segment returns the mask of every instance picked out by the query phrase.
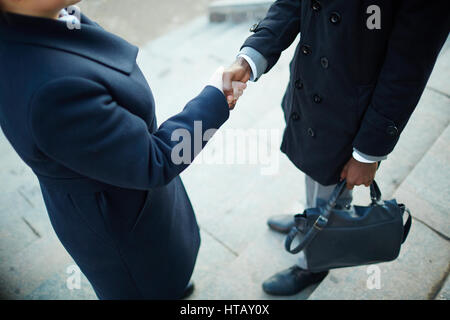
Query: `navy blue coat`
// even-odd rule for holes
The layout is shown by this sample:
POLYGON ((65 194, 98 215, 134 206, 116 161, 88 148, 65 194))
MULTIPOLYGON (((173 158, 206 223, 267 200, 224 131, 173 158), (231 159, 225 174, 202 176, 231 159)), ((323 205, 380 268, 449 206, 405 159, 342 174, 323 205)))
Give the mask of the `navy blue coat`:
POLYGON ((427 82, 439 52, 448 34, 450 26, 450 0, 278 0, 272 6, 264 20, 252 28, 255 33, 246 40, 243 47, 253 47, 268 60, 267 72, 275 65, 282 51, 289 47, 300 32, 300 41, 290 66, 290 81, 282 103, 287 126, 284 135, 281 148, 298 168, 322 184, 327 185, 338 183, 342 168, 351 156, 354 148, 370 156, 385 156, 392 151, 418 102, 427 82), (374 15, 370 5, 377 5, 380 10, 380 29, 372 28, 374 15))
POLYGON ((91 283, 100 299, 167 299, 180 297, 191 276, 200 244, 199 229, 188 197, 179 175, 188 164, 174 164, 171 159, 172 148, 180 141, 171 141, 171 134, 176 129, 185 129, 194 136, 194 121, 202 121, 202 131, 218 128, 228 119, 229 111, 225 97, 218 89, 208 86, 179 113, 158 126, 155 117, 155 103, 150 89, 135 61, 139 49, 124 40, 105 31, 83 15, 81 30, 69 30, 62 21, 8 14, 8 19, 0 18, 0 125, 6 137, 23 160, 38 177, 52 225, 62 243, 91 283))

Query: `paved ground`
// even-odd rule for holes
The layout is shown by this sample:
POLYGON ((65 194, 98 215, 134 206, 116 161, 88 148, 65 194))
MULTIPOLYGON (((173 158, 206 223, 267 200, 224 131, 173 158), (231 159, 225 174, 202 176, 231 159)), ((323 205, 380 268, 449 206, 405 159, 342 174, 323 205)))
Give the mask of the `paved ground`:
MULTIPOLYGON (((249 143, 256 141, 267 148, 268 154, 273 156, 272 163, 278 163, 278 169, 273 175, 261 175, 262 170, 268 167, 267 163, 223 165, 196 162, 182 174, 201 226, 202 244, 194 276, 198 287, 192 299, 269 299, 261 290, 261 282, 273 273, 294 264, 295 257, 283 252, 283 237, 268 230, 264 221, 271 215, 279 213, 293 213, 301 211, 305 202, 303 177, 278 150, 283 123, 280 101, 289 77, 288 66, 295 44, 283 54, 276 67, 256 84, 250 84, 248 90, 222 131, 225 135, 215 137, 208 145, 204 154, 220 158, 221 152, 230 155, 237 148, 232 137, 225 136, 229 129, 245 129, 249 143), (277 135, 254 138, 248 129, 272 131, 277 135)), ((414 218, 410 235, 397 261, 378 265, 381 276, 381 289, 367 289, 367 267, 349 268, 333 271, 317 288, 313 287, 288 299, 448 299, 450 290, 448 278, 450 255, 448 219, 450 204, 450 111, 450 44, 447 42, 417 109, 404 132, 396 149, 383 164, 377 177, 385 198, 396 197, 411 208, 414 218)), ((36 179, 14 152, 4 137, 0 135, 0 290, 1 297, 16 299, 96 299, 84 276, 79 289, 68 290, 67 282, 71 283, 73 262, 60 244, 50 226, 36 179)), ((218 65, 227 65, 232 61, 242 42, 248 35, 248 29, 252 22, 211 24, 202 16, 164 35, 142 45, 138 61, 152 88, 157 104, 157 114, 159 122, 181 110, 187 101, 200 91, 218 65)), ((355 193, 356 202, 366 204, 368 197, 366 188, 358 188, 355 193)))
POLYGON ((129 0, 125 1, 121 0, 85 0, 78 4, 82 11, 84 13, 99 23, 106 29, 125 38, 130 42, 136 45, 142 45, 155 38, 175 29, 187 21, 200 15, 206 14, 208 5, 212 0, 198 0, 194 1, 186 0, 172 0, 168 1, 152 0, 129 0))

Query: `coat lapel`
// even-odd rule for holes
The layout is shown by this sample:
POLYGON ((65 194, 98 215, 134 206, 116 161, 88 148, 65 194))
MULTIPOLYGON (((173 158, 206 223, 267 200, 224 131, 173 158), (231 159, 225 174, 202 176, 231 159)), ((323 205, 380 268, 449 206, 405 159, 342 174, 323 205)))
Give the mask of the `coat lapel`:
POLYGON ((98 62, 125 73, 130 74, 134 67, 138 52, 138 48, 123 39, 108 32, 92 21, 84 15, 81 16, 81 29, 70 30, 63 21, 20 15, 8 13, 3 16, 0 14, 0 40, 19 42, 52 48, 73 53, 98 62))

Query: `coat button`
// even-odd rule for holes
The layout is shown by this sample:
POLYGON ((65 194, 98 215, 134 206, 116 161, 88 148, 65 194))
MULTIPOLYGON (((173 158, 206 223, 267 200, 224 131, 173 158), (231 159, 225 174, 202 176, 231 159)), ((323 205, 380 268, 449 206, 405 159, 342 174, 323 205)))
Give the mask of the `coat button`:
POLYGON ((317 12, 321 10, 321 5, 319 1, 313 1, 311 7, 313 10, 317 12))
POLYGON ((297 121, 300 119, 300 115, 296 112, 293 112, 291 115, 292 120, 297 121))
POLYGON ((326 57, 322 57, 320 61, 321 61, 321 63, 322 67, 326 69, 327 67, 328 69, 329 64, 328 59, 326 57))
POLYGON ((259 25, 259 23, 255 23, 254 26, 253 24, 249 31, 252 32, 256 32, 257 29, 259 25))
POLYGON ((300 79, 299 79, 295 81, 295 86, 297 89, 301 89, 303 88, 303 84, 300 79))
POLYGON ((311 47, 308 45, 302 45, 301 48, 302 53, 305 55, 309 55, 311 52, 311 47))
POLYGON ((396 126, 392 125, 390 126, 388 126, 386 130, 387 134, 389 134, 391 136, 396 136, 398 133, 398 128, 396 126))
POLYGON ((339 13, 337 12, 332 12, 330 18, 331 23, 336 24, 337 24, 341 21, 341 17, 339 13))
POLYGON ((308 128, 308 135, 312 137, 316 136, 315 135, 315 133, 312 128, 308 128))
POLYGON ((319 95, 315 94, 313 97, 313 101, 318 104, 319 103, 321 103, 322 99, 319 95))

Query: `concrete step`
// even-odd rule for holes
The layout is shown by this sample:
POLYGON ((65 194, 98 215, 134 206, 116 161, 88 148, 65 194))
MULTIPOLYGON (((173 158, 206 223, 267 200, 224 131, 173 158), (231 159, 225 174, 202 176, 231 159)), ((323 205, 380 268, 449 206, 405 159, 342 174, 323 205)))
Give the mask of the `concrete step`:
POLYGON ((442 286, 442 287, 439 292, 436 296, 435 300, 450 300, 450 279, 447 274, 446 280, 445 281, 442 286))
MULTIPOLYGON (((304 177, 279 150, 284 124, 280 103, 289 78, 289 63, 298 40, 284 53, 276 66, 256 83, 251 83, 227 122, 202 153, 182 175, 201 227, 202 243, 194 275, 198 287, 192 299, 272 299, 261 291, 261 283, 269 276, 294 264, 296 257, 285 252, 282 245, 284 237, 269 231, 266 225, 267 218, 275 214, 301 212, 305 202, 304 177), (260 156, 256 165, 249 163, 249 153, 243 164, 226 165, 217 163, 209 164, 200 161, 206 157, 237 156, 236 140, 227 136, 227 132, 235 133, 238 128, 248 135, 247 143, 259 143, 266 146, 276 170, 270 175, 262 174, 269 165, 260 156), (266 135, 251 136, 250 130, 262 130, 266 135), (275 138, 266 134, 275 131, 275 138)), ((0 228, 1 241, 0 282, 1 291, 13 298, 94 299, 95 295, 84 278, 81 291, 70 291, 65 287, 66 267, 73 262, 54 235, 44 208, 36 178, 17 156, 4 138, 0 134, 0 180, 5 191, 0 196, 0 209, 1 219, 19 228, 10 232, 6 224, 0 228), (29 225, 41 236, 37 236, 29 225)), ((159 38, 142 47, 137 60, 154 93, 159 123, 180 111, 208 82, 210 76, 218 66, 231 64, 249 32, 250 22, 236 23, 229 21, 219 24, 208 23, 208 17, 201 17, 173 32, 159 38)), ((440 93, 443 89, 430 88, 425 91, 418 108, 404 132, 397 148, 382 165, 378 177, 384 196, 392 197, 427 151, 443 133, 449 122, 448 97, 440 93)), ((414 225, 401 259, 420 259, 420 267, 408 269, 401 266, 391 269, 382 268, 388 281, 408 271, 420 280, 422 269, 430 267, 437 271, 416 283, 428 290, 430 285, 436 283, 448 258, 448 250, 442 250, 447 242, 416 219, 414 225), (431 253, 426 256, 413 250, 422 241, 431 253)), ((351 276, 333 272, 310 297, 320 299, 329 286, 337 281, 341 284, 330 291, 351 288, 351 276)), ((360 188, 355 191, 356 203, 368 203, 367 189, 360 188)), ((417 216, 422 221, 437 228, 446 213, 442 211, 441 221, 417 216)), ((310 288, 291 299, 306 299, 315 288, 310 288)), ((445 150, 446 139, 435 148, 445 150)), ((432 80, 443 76, 439 72, 434 72, 432 80)), ((414 287, 410 296, 421 296, 414 287)), ((443 160, 437 156, 430 163, 439 163, 443 160)), ((396 296, 393 288, 388 292, 387 297, 396 296)), ((442 227, 440 233, 447 233, 442 227)), ((356 293, 364 290, 358 287, 356 293)))
MULTIPOLYGON (((450 126, 448 126, 403 182, 393 195, 400 203, 404 203, 409 207, 414 218, 408 238, 402 248, 399 258, 395 261, 376 265, 381 273, 381 289, 371 289, 367 288, 368 274, 372 271, 366 266, 332 270, 328 276, 311 295, 310 299, 432 299, 438 296, 438 291, 447 277, 449 271, 450 251, 448 219, 450 204, 449 174, 450 170, 449 165, 450 126)), ((441 294, 439 295, 448 298, 448 283, 441 294)))
POLYGON ((449 209, 450 203, 450 126, 447 127, 439 138, 402 184, 395 194, 398 199, 407 204, 416 219, 421 221, 448 240, 450 239, 449 209))
MULTIPOLYGON (((292 201, 298 200, 300 208, 304 202, 303 180, 294 174, 294 168, 291 173, 277 177, 275 184, 267 186, 268 181, 256 182, 254 191, 260 194, 253 202, 251 195, 245 197, 245 204, 230 209, 228 214, 232 216, 217 225, 216 215, 210 219, 202 213, 202 208, 214 207, 213 201, 207 203, 199 197, 194 203, 202 204, 198 210, 204 225, 232 248, 237 248, 238 258, 199 283, 206 289, 204 295, 200 293, 196 298, 229 298, 234 296, 238 299, 268 298, 261 290, 261 282, 273 273, 288 267, 295 261, 284 250, 282 245, 283 237, 279 238, 266 230, 265 221, 270 215, 278 213, 299 212, 299 210, 285 210, 282 203, 279 207, 272 207, 267 199, 271 197, 270 192, 264 193, 264 185, 273 192, 280 189, 280 197, 292 201), (239 222, 240 218, 253 223, 247 239, 237 231, 244 229, 239 222), (257 212, 258 217, 252 219, 253 211, 257 212), (289 176, 299 180, 294 182, 288 178, 289 176), (269 210, 264 211, 261 206, 269 210), (261 205, 256 203, 263 201, 261 205), (299 192, 292 192, 293 189, 299 192)), ((448 107, 449 103, 447 97, 432 90, 426 90, 396 149, 382 165, 377 176, 385 198, 391 198, 398 187, 408 176, 448 125, 449 119, 448 107)), ((248 111, 255 105, 264 108, 264 104, 274 106, 280 97, 265 98, 267 92, 283 86, 270 82, 272 78, 280 79, 282 75, 270 73, 246 92, 240 103, 240 107, 248 111)), ((355 203, 366 205, 370 200, 367 188, 355 188, 355 203)), ((438 256, 437 274, 429 283, 439 280, 444 258, 438 256)), ((443 244, 434 238, 435 234, 430 230, 431 234, 422 235, 436 246, 443 244)), ((291 298, 298 299, 306 299, 311 292, 310 290, 291 298)), ((282 119, 272 125, 283 127, 282 119)), ((328 282, 334 283, 337 277, 330 276, 328 282)), ((232 173, 227 172, 227 180, 235 177, 232 173)), ((320 298, 320 293, 313 294, 312 298, 320 298)), ((324 284, 323 291, 327 292, 328 285, 324 284)), ((279 171, 288 170, 288 164, 279 171)), ((428 230, 418 226, 417 230, 428 230)), ((240 184, 246 184, 241 177, 240 184)), ((278 68, 271 72, 281 72, 278 68)), ((212 200, 217 198, 211 193, 212 200)), ((239 125, 251 125, 243 122, 239 125)), ((232 197, 232 190, 227 193, 232 197)), ((343 280, 342 287, 347 284, 343 280)), ((219 172, 214 172, 215 177, 218 173, 221 177, 219 172)), ((271 114, 272 119, 277 117, 271 114)))
POLYGON ((441 51, 433 71, 427 84, 427 88, 443 94, 450 98, 450 85, 449 87, 450 79, 450 35, 441 51))
MULTIPOLYGON (((377 178, 385 198, 395 197, 398 201, 406 204, 410 208, 414 218, 410 234, 402 249, 400 256, 396 261, 377 265, 381 271, 381 289, 367 289, 368 272, 367 266, 332 270, 329 275, 318 287, 310 297, 312 299, 448 299, 448 280, 450 252, 448 219, 450 204, 449 173, 450 115, 448 111, 450 106, 450 98, 447 84, 450 55, 450 42, 448 39, 441 52, 429 81, 416 110, 405 129, 395 150, 381 166, 377 178)), ((355 196, 357 202, 367 197, 357 188, 355 196)))
MULTIPOLYGON (((220 224, 215 223, 207 224, 215 234, 230 246, 237 249, 236 258, 232 261, 211 272, 208 276, 198 279, 197 284, 198 291, 192 299, 273 299, 261 290, 262 282, 276 272, 295 264, 297 258, 285 252, 283 245, 284 237, 268 230, 265 221, 272 215, 278 213, 292 213, 301 212, 304 205, 304 191, 301 178, 294 182, 285 176, 271 184, 265 181, 267 192, 260 185, 254 194, 249 194, 241 205, 230 210, 230 217, 222 220, 220 224), (299 200, 289 206, 285 202, 272 203, 266 199, 274 198, 274 190, 281 190, 279 198, 299 200), (240 220, 245 221, 246 226, 240 225, 240 220), (287 191, 295 189, 299 193, 287 191), (248 243, 245 247, 238 243, 248 243)), ((320 291, 314 292, 315 285, 295 296, 283 298, 296 299, 307 299, 312 294, 311 299, 386 299, 411 299, 432 297, 434 287, 444 276, 449 256, 448 243, 415 219, 413 229, 409 238, 402 250, 402 254, 396 262, 378 265, 382 271, 382 290, 370 291, 366 286, 367 276, 366 267, 336 270, 320 285, 320 291), (409 281, 417 287, 410 288, 410 284, 399 285, 397 281, 395 286, 390 285, 394 279, 403 279, 409 271, 415 276, 409 281), (404 264, 410 264, 410 268, 405 268, 404 264), (428 275, 421 276, 422 272, 428 275), (329 286, 333 286, 332 292, 329 286)), ((355 194, 355 203, 366 204, 369 198, 366 188, 357 188, 355 194)), ((393 187, 393 182, 381 180, 382 186, 393 187)), ((391 170, 392 162, 384 164, 384 168, 391 170)), ((409 203, 396 195, 402 202, 409 203)))
MULTIPOLYGON (((282 242, 284 238, 267 231, 264 221, 278 209, 268 210, 267 214, 260 214, 260 219, 254 219, 252 223, 260 224, 253 227, 250 233, 256 235, 246 247, 242 246, 243 251, 238 250, 238 257, 232 262, 199 283, 200 289, 199 294, 193 298, 216 298, 259 299, 270 298, 261 291, 261 284, 268 276, 293 264, 296 260, 284 252, 282 242), (258 232, 253 231, 258 228, 258 232)), ((433 144, 442 134, 448 125, 450 117, 448 110, 449 102, 447 97, 431 89, 425 91, 419 104, 394 152, 390 155, 388 160, 384 161, 377 176, 385 198, 391 198, 399 186, 407 177, 424 156, 433 144)), ((273 83, 267 83, 267 88, 261 81, 245 94, 241 102, 241 107, 252 109, 252 105, 276 104, 276 97, 264 102, 264 92, 270 88, 281 87, 273 83), (256 95, 251 94, 258 91, 256 95)), ((430 257, 430 265, 424 264, 422 268, 413 270, 418 274, 430 266, 437 270, 425 282, 420 284, 426 291, 431 289, 434 283, 441 279, 447 255, 438 255, 430 257)), ((225 221, 215 230, 214 217, 213 222, 205 224, 216 234, 223 234, 222 240, 233 248, 237 246, 232 244, 237 239, 242 239, 241 235, 233 234, 234 231, 241 229, 238 222, 233 224, 225 221), (229 224, 229 228, 224 227, 229 224)), ((311 296, 312 299, 322 299, 322 293, 329 293, 327 283, 340 283, 336 290, 341 290, 340 286, 346 286, 348 281, 342 279, 346 272, 367 278, 367 273, 357 273, 354 269, 344 269, 337 271, 338 275, 334 275, 334 270, 329 278, 320 285, 321 290, 311 296)), ((415 221, 414 225, 419 224, 417 235, 412 233, 410 242, 429 241, 433 249, 446 244, 445 240, 441 239, 426 227, 415 221)), ((250 201, 252 196, 246 197, 245 201, 254 205, 243 206, 242 215, 251 215, 251 210, 263 213, 259 206, 253 204, 266 198, 266 194, 260 194, 256 202, 250 201)), ((290 184, 287 179, 278 183, 279 188, 285 192, 294 188, 302 193, 298 193, 299 207, 304 201, 302 186, 290 184)), ((386 298, 405 297, 429 297, 412 291, 410 296, 404 296, 400 286, 400 291, 393 288, 387 288, 383 294, 387 294, 386 298)), ((369 200, 368 188, 355 188, 355 204, 367 204, 369 200)), ((381 267, 393 278, 397 277, 403 269, 402 265, 391 270, 381 267)), ((310 288, 298 296, 290 297, 294 299, 302 299, 307 298, 314 288, 310 288)), ((396 263, 405 259, 409 261, 421 256, 413 251, 411 255, 399 259, 396 263)), ((232 217, 230 221, 238 221, 239 216, 232 213, 242 211, 236 207, 230 210, 232 217)), ((354 299, 360 295, 352 295, 353 286, 349 286, 347 298, 354 299)), ((295 210, 283 210, 282 206, 277 210, 282 213, 293 212, 300 212, 295 210)), ((344 295, 335 293, 324 296, 338 298, 344 295)), ((262 78, 270 81, 272 74, 262 78)), ((264 199, 263 207, 270 209, 267 204, 264 199)), ((204 208, 208 208, 209 204, 205 203, 204 208)), ((358 269, 365 271, 365 266, 358 269)), ((378 293, 373 291, 371 297, 378 293)), ((366 284, 360 280, 358 284, 366 284)), ((278 125, 283 126, 282 120, 278 125)), ((197 199, 200 204, 202 199, 197 199)), ((391 282, 389 277, 386 282, 391 282)), ((259 186, 258 191, 263 187, 259 186)))
POLYGON ((18 156, 4 136, 2 132, 0 132, 0 179, 1 183, 0 202, 0 218, 2 222, 0 226, 0 298, 15 299, 95 299, 96 297, 87 279, 83 276, 81 290, 68 290, 66 286, 67 273, 66 268, 74 263, 57 238, 50 223, 42 197, 37 179, 33 173, 18 156))
POLYGON ((365 266, 333 270, 316 289, 309 298, 313 300, 341 299, 348 300, 361 299, 365 300, 378 299, 392 300, 397 299, 434 299, 436 285, 442 282, 446 275, 450 256, 449 245, 447 241, 438 236, 424 224, 414 219, 409 237, 402 247, 399 258, 392 262, 377 264, 377 271, 372 270, 365 266), (380 285, 379 289, 368 286, 372 281, 370 277, 374 276, 374 272, 379 273, 380 285))
MULTIPOLYGON (((0 291, 2 296, 9 299, 27 299, 37 295, 38 296, 49 294, 46 283, 56 278, 63 279, 67 278, 66 270, 67 266, 75 264, 71 258, 60 243, 55 234, 48 233, 44 236, 29 244, 14 254, 6 257, 0 264, 0 291)), ((58 290, 58 294, 52 296, 47 295, 53 299, 62 299, 70 297, 70 290, 58 290)), ((88 283, 82 286, 86 291, 86 296, 92 296, 93 292, 88 283)), ((60 287, 65 287, 65 280, 60 283, 60 287)))
POLYGON ((241 22, 251 20, 260 20, 264 18, 270 6, 274 1, 272 0, 221 0, 217 1, 213 1, 209 6, 209 18, 211 22, 220 22, 227 21, 241 22))
MULTIPOLYGON (((288 66, 294 51, 295 43, 282 57, 277 65, 271 72, 272 76, 261 80, 256 84, 250 83, 245 95, 239 102, 237 107, 221 130, 208 144, 202 155, 216 155, 222 152, 227 156, 237 151, 234 139, 226 137, 226 132, 238 128, 248 134, 250 130, 276 130, 276 138, 273 142, 269 137, 259 136, 247 139, 270 146, 269 150, 276 156, 279 167, 275 174, 268 176, 260 174, 267 164, 251 165, 247 162, 240 165, 206 164, 197 160, 181 175, 185 184, 196 212, 201 229, 203 240, 193 278, 198 289, 192 299, 218 299, 226 297, 226 292, 231 293, 228 297, 252 299, 261 295, 260 288, 262 277, 268 276, 273 270, 259 269, 264 272, 251 285, 246 284, 252 291, 239 291, 232 266, 246 264, 244 252, 268 231, 264 221, 272 214, 302 211, 300 201, 304 201, 304 175, 296 169, 279 150, 284 120, 280 106, 283 93, 289 79, 288 66), (210 282, 214 279, 222 279, 217 285, 210 282), (297 208, 292 208, 292 203, 297 204, 297 208), (215 287, 219 292, 210 290, 215 287)), ((142 70, 149 80, 156 99, 159 123, 181 110, 185 103, 195 95, 205 84, 209 75, 221 64, 228 65, 232 63, 242 43, 249 34, 247 23, 237 24, 230 22, 220 24, 220 29, 200 19, 183 29, 190 30, 203 24, 205 31, 193 38, 187 43, 181 43, 180 49, 169 53, 169 57, 159 60, 166 51, 165 44, 174 44, 180 36, 176 33, 170 34, 144 47, 140 53, 142 70), (171 71, 159 77, 154 71, 158 68, 160 63, 170 67, 171 71)), ((270 241, 267 237, 258 249, 266 251, 270 241)), ((274 254, 285 255, 274 241, 274 254)), ((242 272, 243 277, 247 277, 247 272, 242 272)), ((265 260, 255 260, 256 264, 265 260)), ((284 265, 282 258, 279 265, 284 265)))
MULTIPOLYGON (((65 287, 66 267, 74 263, 54 234, 45 210, 37 179, 16 154, 4 136, 0 136, 0 148, 2 155, 0 162, 0 178, 2 182, 2 192, 0 206, 3 224, 0 233, 2 239, 0 268, 2 275, 1 290, 6 296, 17 299, 37 299, 42 298, 65 299, 92 299, 96 297, 83 277, 82 290, 70 291, 65 287)), ((157 115, 161 122, 167 118, 181 111, 185 104, 207 84, 210 76, 221 63, 227 65, 233 62, 241 44, 248 34, 248 24, 229 23, 220 25, 210 24, 205 16, 163 37, 157 39, 141 49, 138 61, 154 92, 157 105, 157 115), (173 51, 175 42, 179 46, 173 51)), ((236 166, 207 165, 208 170, 203 166, 194 166, 183 174, 193 203, 199 217, 203 242, 194 277, 201 278, 217 268, 235 259, 240 251, 244 249, 256 233, 249 232, 243 237, 234 237, 235 233, 245 235, 246 221, 234 233, 220 232, 218 220, 227 220, 226 230, 233 230, 227 226, 233 222, 228 212, 261 185, 267 186, 277 179, 260 176, 261 166, 243 165, 236 166), (216 186, 211 187, 212 176, 217 182, 216 186)), ((266 95, 276 106, 254 105, 249 111, 239 107, 242 112, 227 123, 227 128, 241 128, 245 126, 260 128, 279 128, 283 120, 279 102, 283 93, 271 90, 266 95), (259 109, 266 116, 260 117, 252 111, 259 109), (270 115, 263 112, 270 109, 274 112, 270 115)), ((208 145, 211 154, 233 145, 229 142, 224 146, 218 141, 208 145)), ((280 73, 287 84, 287 59, 280 63, 280 73)), ((283 166, 289 166, 296 175, 302 176, 284 159, 283 166)), ((272 85, 279 84, 280 80, 273 79, 272 85)), ((300 187, 301 194, 301 179, 294 180, 300 187)), ((278 140, 274 147, 278 153, 278 140)), ((275 200, 271 207, 276 209, 275 200)), ((254 214, 251 219, 259 219, 254 214)), ((270 144, 263 139, 261 143, 270 144)))
POLYGON ((138 62, 146 77, 151 87, 155 97, 157 108, 157 116, 160 123, 175 113, 180 111, 189 100, 195 97, 208 82, 211 75, 221 65, 230 65, 234 60, 244 39, 249 33, 247 24, 237 24, 230 23, 217 25, 209 23, 206 17, 202 17, 183 27, 178 31, 170 33, 141 48, 138 58, 138 62))
MULTIPOLYGON (((315 286, 310 287, 296 295, 288 297, 277 297, 268 295, 263 291, 261 286, 264 280, 271 276, 275 273, 296 264, 296 257, 283 251, 284 236, 270 231, 266 226, 265 230, 261 230, 259 234, 246 249, 246 250, 230 263, 210 272, 206 277, 196 280, 197 290, 191 299, 219 299, 242 300, 267 300, 265 299, 302 300, 307 299, 310 294, 314 291, 315 286)), ((298 209, 300 207, 296 206, 290 210, 298 209)))

